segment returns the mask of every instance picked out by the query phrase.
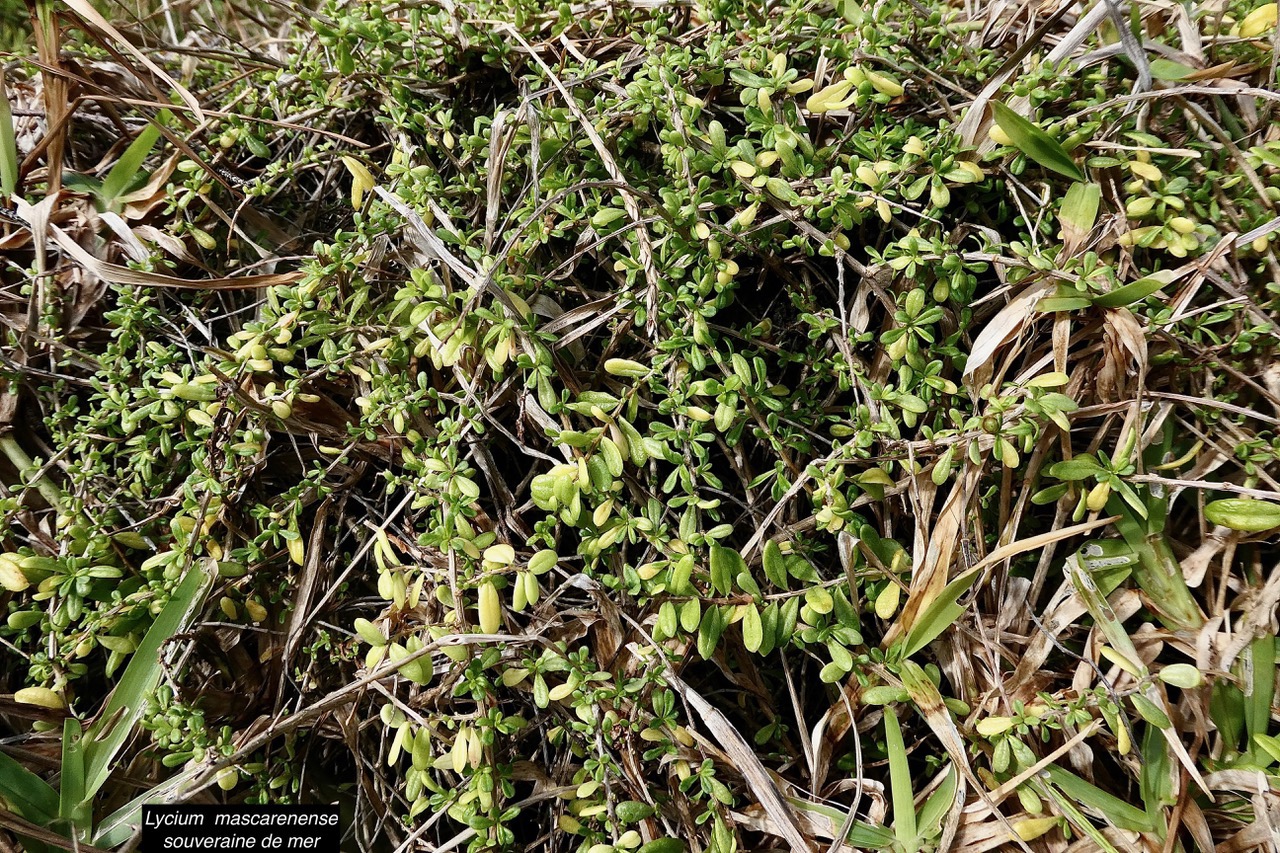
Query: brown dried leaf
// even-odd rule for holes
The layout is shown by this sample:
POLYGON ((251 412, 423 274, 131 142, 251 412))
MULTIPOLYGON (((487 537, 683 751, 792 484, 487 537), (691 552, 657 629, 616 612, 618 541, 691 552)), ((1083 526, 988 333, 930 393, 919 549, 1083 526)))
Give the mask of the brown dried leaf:
POLYGON ((965 512, 970 503, 974 487, 977 481, 976 471, 970 470, 967 476, 955 483, 929 536, 924 558, 916 567, 910 582, 908 597, 899 617, 886 634, 883 646, 887 648, 909 633, 919 616, 947 585, 948 577, 958 543, 965 512))
POLYGON ((965 366, 964 378, 974 377, 974 383, 980 385, 990 373, 990 363, 999 348, 1022 331, 1036 316, 1035 307, 1050 291, 1051 286, 1046 282, 1039 282, 1028 287, 1015 297, 991 319, 975 339, 965 366))
POLYGON ((131 54, 156 77, 166 82, 181 99, 192 111, 197 121, 203 124, 206 119, 199 102, 186 88, 182 86, 151 60, 147 55, 128 40, 87 0, 63 0, 66 4, 81 20, 116 42, 126 51, 131 54))

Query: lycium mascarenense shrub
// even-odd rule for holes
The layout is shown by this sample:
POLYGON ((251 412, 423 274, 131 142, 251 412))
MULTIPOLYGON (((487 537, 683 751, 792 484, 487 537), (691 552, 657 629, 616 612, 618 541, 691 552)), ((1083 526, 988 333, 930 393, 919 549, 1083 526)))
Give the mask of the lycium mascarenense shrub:
MULTIPOLYGON (((1238 157, 1169 101, 1129 108, 1130 67, 1115 57, 1064 70, 1037 57, 994 95, 1023 109, 965 137, 964 111, 1009 57, 981 43, 984 24, 945 4, 708 4, 670 8, 485 4, 457 7, 329 2, 289 37, 287 61, 248 73, 213 138, 236 182, 180 157, 162 211, 165 232, 226 263, 272 233, 218 216, 236 187, 258 212, 282 221, 301 275, 254 295, 162 294, 114 286, 105 329, 83 387, 54 386, 46 429, 67 452, 66 542, 56 555, 26 543, 13 563, 36 590, 11 602, 10 639, 31 649, 30 680, 94 696, 131 651, 190 555, 218 573, 216 631, 202 662, 224 693, 245 693, 261 714, 302 705, 383 665, 400 664, 398 678, 361 697, 341 731, 313 729, 317 750, 357 766, 397 823, 383 831, 488 849, 634 850, 753 849, 791 837, 782 814, 811 816, 798 830, 829 844, 854 801, 835 776, 850 773, 892 800, 890 819, 857 799, 856 846, 909 850, 942 843, 949 814, 1018 777, 1086 727, 1091 748, 1121 756, 1094 776, 1064 762, 1017 787, 1016 834, 1096 832, 1092 821, 1160 837, 1171 806, 1166 738, 1191 690, 1187 639, 1219 604, 1184 580, 1175 553, 1200 545, 1192 501, 1170 499, 1169 485, 1213 444, 1244 490, 1267 485, 1276 461, 1272 419, 1254 417, 1275 352, 1272 236, 1225 244, 1269 221, 1280 186, 1274 139, 1250 140, 1238 157), (1138 651, 1120 623, 1144 618, 1179 641, 1138 651), (1200 286, 1230 248, 1242 298, 1200 286), (228 639, 227 625, 282 632, 280 643, 228 639), (232 673, 253 656, 278 668, 252 685, 232 673), (1041 643, 1041 609, 1079 613, 1041 643), (1187 405, 1191 385, 1221 405, 1187 405), (298 133, 297 115, 330 135, 298 133)), ((259 800, 310 796, 296 744, 241 757, 223 724, 237 715, 188 689, 164 692, 146 725, 169 764, 233 755, 259 800)), ((1266 632, 1214 693, 1221 738, 1204 770, 1268 762, 1269 719, 1234 680, 1267 660, 1266 632)), ((1209 51, 1252 63, 1267 54, 1234 36, 1209 51)), ((1152 63, 1157 82, 1179 81, 1177 68, 1152 63)), ((152 268, 178 264, 156 242, 152 268)), ((1147 34, 1177 47, 1175 26, 1147 34)))

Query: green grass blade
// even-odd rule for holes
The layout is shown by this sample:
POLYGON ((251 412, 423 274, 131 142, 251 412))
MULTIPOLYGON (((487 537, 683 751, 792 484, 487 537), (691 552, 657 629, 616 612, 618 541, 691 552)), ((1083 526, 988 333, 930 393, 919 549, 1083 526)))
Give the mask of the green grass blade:
POLYGON ((50 785, 20 764, 4 752, 0 752, 0 793, 25 819, 45 827, 57 818, 59 810, 59 795, 50 785))
POLYGON ((1175 630, 1198 630, 1204 623, 1204 617, 1189 590, 1181 566, 1164 535, 1152 535, 1147 521, 1137 517, 1128 505, 1113 492, 1107 504, 1106 512, 1117 517, 1115 525, 1139 559, 1133 570, 1134 580, 1147 596, 1151 606, 1165 626, 1175 630))
POLYGON ((902 644, 904 657, 909 657, 924 648, 959 618, 965 610, 956 603, 959 597, 972 587, 978 576, 978 572, 971 571, 952 580, 925 609, 916 620, 902 644))
POLYGON ((151 152, 160 136, 158 124, 149 124, 138 135, 124 152, 103 181, 101 189, 102 201, 108 208, 112 207, 118 198, 125 193, 126 189, 138 174, 146 158, 151 152))
MULTIPOLYGON (((885 827, 871 824, 860 820, 853 820, 845 839, 850 844, 858 848, 879 850, 891 848, 895 841, 893 833, 885 827)), ((794 797, 787 797, 787 802, 796 809, 821 816, 828 821, 832 836, 838 835, 840 827, 844 825, 847 815, 845 811, 833 807, 794 797)))
POLYGON ((923 839, 931 839, 941 831, 943 821, 955 803, 959 777, 954 764, 950 764, 944 780, 922 806, 917 816, 919 832, 923 839))
POLYGON ((1053 785, 1043 784, 1043 794, 1055 804, 1061 813, 1077 831, 1091 839, 1099 849, 1107 853, 1121 853, 1091 822, 1077 807, 1070 794, 1065 794, 1053 785))
POLYGON ((1161 271, 1117 288, 1107 293, 1094 298, 1093 304, 1104 308, 1117 308, 1126 306, 1151 296, 1167 285, 1174 278, 1170 272, 1161 271))
POLYGON ((83 747, 83 730, 79 721, 74 718, 67 718, 64 722, 59 797, 59 817, 70 822, 79 829, 86 829, 85 820, 88 816, 83 806, 85 798, 84 794, 85 770, 83 747))
POLYGON ((996 123, 1012 139, 1015 146, 1035 162, 1046 168, 1079 182, 1086 181, 1084 176, 1064 148, 1043 130, 1001 102, 992 102, 996 123))
POLYGON ((1095 183, 1077 183, 1072 185, 1066 194, 1060 214, 1061 220, 1083 234, 1087 234, 1096 223, 1102 187, 1095 183))
POLYGON ((1148 723, 1143 734, 1141 750, 1143 761, 1139 775, 1139 786, 1141 798, 1151 822, 1157 826, 1164 821, 1164 809, 1176 802, 1172 772, 1172 764, 1164 733, 1156 726, 1148 723))
POLYGON ((1154 826, 1146 813, 1093 785, 1080 777, 1056 765, 1048 765, 1043 772, 1047 779, 1071 801, 1093 810, 1116 827, 1137 831, 1151 831, 1154 826))
POLYGON ((8 97, 3 73, 0 69, 0 194, 7 198, 12 197, 17 187, 19 165, 15 130, 11 108, 8 97))
POLYGON ((92 842, 95 846, 106 848, 114 848, 128 840, 141 825, 141 810, 144 805, 171 802, 187 783, 204 773, 207 768, 203 766, 193 766, 166 780, 162 783, 138 796, 99 822, 95 830, 92 842))
POLYGON ((886 734, 886 748, 888 754, 895 836, 901 844, 908 847, 916 842, 917 834, 916 813, 914 803, 914 794, 906 749, 896 715, 887 711, 884 715, 886 734))
POLYGON ((145 707, 147 696, 155 689, 161 674, 160 649, 163 643, 180 631, 187 620, 203 601, 208 586, 207 577, 203 570, 193 567, 186 574, 132 656, 115 690, 97 720, 86 732, 84 749, 85 767, 84 797, 90 800, 109 776, 114 758, 127 739, 145 707))
POLYGON ((45 501, 52 507, 61 507, 64 497, 62 492, 49 474, 38 467, 21 446, 13 435, 0 436, 0 451, 28 482, 35 487, 45 501))
POLYGON ((1241 689, 1234 684, 1224 680, 1213 683, 1210 702, 1209 715, 1217 729, 1222 740, 1230 753, 1237 753, 1245 727, 1245 698, 1241 689))
POLYGON ((886 829, 860 821, 855 821, 848 834, 846 840, 855 847, 874 850, 881 849, 887 849, 892 846, 894 839, 893 834, 886 829))
POLYGON ((1074 252, 1082 246, 1096 223, 1102 189, 1097 183, 1083 183, 1077 182, 1070 187, 1063 201, 1059 214, 1063 242, 1068 251, 1074 252))
POLYGON ((1078 554, 1067 558, 1065 569, 1077 594, 1094 620, 1096 628, 1101 632, 1111 647, 1129 661, 1145 675, 1145 667, 1128 634, 1120 623, 1105 596, 1097 586, 1093 575, 1081 565, 1078 554))
POLYGON ((1244 713, 1247 742, 1246 749, 1264 764, 1267 757, 1256 744, 1255 735, 1267 734, 1271 717, 1271 701, 1275 691, 1276 665, 1276 640, 1274 636, 1266 635, 1254 640, 1249 647, 1246 671, 1252 670, 1252 678, 1246 682, 1244 713))

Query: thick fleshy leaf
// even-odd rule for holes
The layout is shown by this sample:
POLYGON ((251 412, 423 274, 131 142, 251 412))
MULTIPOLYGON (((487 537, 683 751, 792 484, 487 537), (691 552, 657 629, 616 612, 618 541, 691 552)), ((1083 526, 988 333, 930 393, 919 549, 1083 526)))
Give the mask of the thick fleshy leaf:
POLYGON ((720 595, 728 595, 732 588, 733 580, 738 574, 746 571, 746 563, 737 551, 714 543, 710 550, 710 569, 712 586, 720 595))
POLYGON ((763 626, 760 613, 756 605, 752 603, 747 605, 747 609, 743 619, 743 642, 748 651, 755 653, 759 650, 763 641, 763 626))
POLYGON ((1260 500, 1244 499, 1224 499, 1209 503, 1205 508, 1205 515, 1212 522, 1236 530, 1246 532, 1261 532, 1280 526, 1280 504, 1260 500))

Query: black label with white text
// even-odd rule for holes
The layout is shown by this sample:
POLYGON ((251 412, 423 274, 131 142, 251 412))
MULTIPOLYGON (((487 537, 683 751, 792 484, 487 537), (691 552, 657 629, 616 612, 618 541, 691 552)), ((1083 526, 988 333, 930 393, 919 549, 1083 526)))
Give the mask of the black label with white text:
POLYGON ((191 851, 197 853, 208 851, 266 851, 270 853, 339 853, 341 833, 339 806, 335 805, 274 805, 260 806, 238 805, 148 805, 143 807, 143 827, 140 853, 163 853, 167 851, 191 851))

